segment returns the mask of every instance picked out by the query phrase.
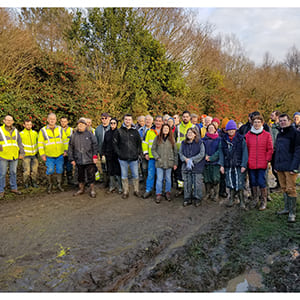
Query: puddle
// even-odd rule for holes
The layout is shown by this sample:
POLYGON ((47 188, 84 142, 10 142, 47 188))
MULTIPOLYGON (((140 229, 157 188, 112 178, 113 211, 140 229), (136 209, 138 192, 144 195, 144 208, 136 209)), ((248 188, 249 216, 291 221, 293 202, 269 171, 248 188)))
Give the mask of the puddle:
POLYGON ((236 277, 228 282, 227 287, 223 288, 214 292, 247 292, 250 290, 261 288, 263 287, 261 274, 260 274, 254 270, 251 270, 250 272, 242 274, 236 277))

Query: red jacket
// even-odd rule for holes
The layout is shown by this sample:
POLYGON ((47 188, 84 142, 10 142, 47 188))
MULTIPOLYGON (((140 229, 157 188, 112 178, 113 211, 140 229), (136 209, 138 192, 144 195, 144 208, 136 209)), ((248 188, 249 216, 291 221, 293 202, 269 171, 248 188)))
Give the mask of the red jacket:
POLYGON ((251 169, 266 169, 267 167, 268 162, 270 162, 272 158, 273 151, 273 147, 272 138, 270 134, 264 130, 259 134, 255 134, 250 131, 245 135, 246 142, 248 150, 248 168, 251 169))

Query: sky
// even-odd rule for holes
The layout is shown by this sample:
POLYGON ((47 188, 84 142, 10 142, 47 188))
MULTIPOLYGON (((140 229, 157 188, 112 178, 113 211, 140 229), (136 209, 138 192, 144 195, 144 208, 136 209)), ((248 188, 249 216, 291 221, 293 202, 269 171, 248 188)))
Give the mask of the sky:
POLYGON ((213 25, 215 36, 219 33, 224 34, 233 34, 240 42, 248 58, 255 62, 257 65, 261 64, 265 53, 269 52, 271 56, 275 61, 282 62, 290 48, 295 45, 298 50, 300 50, 300 9, 298 1, 292 0, 281 1, 277 0, 270 1, 264 0, 246 0, 242 1, 230 0, 212 0, 208 1, 200 0, 115 0, 106 1, 100 0, 67 0, 60 1, 56 0, 9 0, 0 0, 0 6, 12 7, 29 6, 27 7, 42 6, 53 7, 57 6, 74 7, 83 7, 106 6, 117 7, 121 6, 136 7, 192 7, 196 9, 199 15, 200 24, 208 22, 213 25))

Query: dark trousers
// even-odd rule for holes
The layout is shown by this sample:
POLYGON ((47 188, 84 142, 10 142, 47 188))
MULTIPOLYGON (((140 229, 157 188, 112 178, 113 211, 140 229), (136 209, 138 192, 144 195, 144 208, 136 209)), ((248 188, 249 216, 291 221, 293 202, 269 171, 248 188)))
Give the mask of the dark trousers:
POLYGON ((95 183, 95 165, 93 162, 92 164, 84 165, 77 165, 78 169, 78 182, 81 183, 85 183, 85 179, 87 175, 87 182, 88 184, 92 184, 95 183))

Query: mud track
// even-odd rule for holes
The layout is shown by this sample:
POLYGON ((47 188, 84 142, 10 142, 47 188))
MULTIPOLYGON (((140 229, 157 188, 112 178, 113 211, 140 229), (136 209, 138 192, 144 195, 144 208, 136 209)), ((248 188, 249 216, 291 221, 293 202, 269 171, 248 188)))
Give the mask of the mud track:
MULTIPOLYGON (((0 291, 9 291, 130 291, 137 283, 137 278, 147 278, 158 265, 172 256, 176 249, 181 247, 195 234, 204 233, 228 211, 222 203, 204 202, 198 209, 193 206, 183 207, 181 198, 156 204, 152 199, 143 199, 134 197, 124 200, 117 194, 107 195, 101 187, 97 185, 97 199, 92 199, 87 194, 74 198, 71 191, 59 193, 17 197, 0 201, 0 233, 1 237, 0 254, 0 291)), ((152 290, 146 286, 142 291, 152 290)), ((231 210, 230 214, 234 214, 237 210, 231 210)))

